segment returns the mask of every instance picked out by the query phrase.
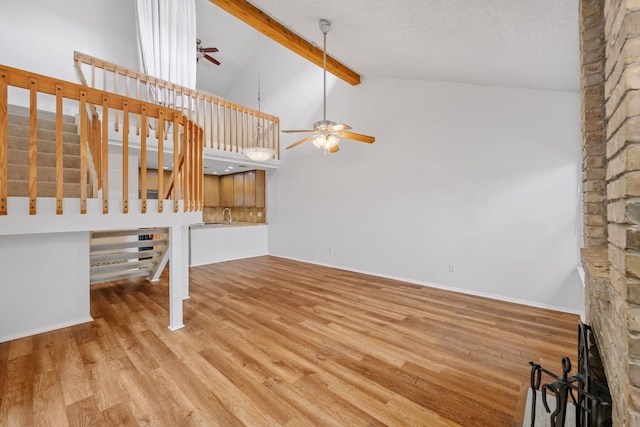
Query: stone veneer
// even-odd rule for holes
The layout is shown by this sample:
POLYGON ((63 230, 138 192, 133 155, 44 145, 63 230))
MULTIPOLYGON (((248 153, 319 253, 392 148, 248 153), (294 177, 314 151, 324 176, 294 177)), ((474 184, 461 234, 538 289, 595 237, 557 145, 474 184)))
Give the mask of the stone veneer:
POLYGON ((582 100, 584 233, 583 263, 586 272, 585 310, 587 323, 593 328, 603 361, 613 401, 613 426, 640 426, 640 0, 580 0, 581 83, 582 100))

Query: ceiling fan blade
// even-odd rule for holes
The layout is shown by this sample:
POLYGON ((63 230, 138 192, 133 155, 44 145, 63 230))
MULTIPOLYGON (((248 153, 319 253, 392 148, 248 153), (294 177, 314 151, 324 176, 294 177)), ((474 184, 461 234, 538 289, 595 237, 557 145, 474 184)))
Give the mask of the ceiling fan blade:
POLYGON ((287 133, 292 133, 309 132, 315 132, 315 130, 283 130, 280 132, 287 133))
POLYGON ((210 53, 214 53, 219 51, 218 48, 213 47, 209 47, 207 48, 201 48, 201 51, 204 52, 210 53))
POLYGON ((368 143, 373 143, 375 140, 375 138, 371 136, 365 135, 349 132, 343 131, 339 131, 338 134, 340 137, 352 140, 368 143))
POLYGON ((330 153, 335 153, 339 151, 340 149, 338 145, 335 145, 333 146, 329 149, 330 153))
POLYGON ((290 149, 295 147, 314 138, 316 136, 314 135, 310 135, 286 147, 286 149, 290 149))
POLYGON ((351 128, 349 125, 345 124, 338 124, 336 125, 330 126, 329 129, 331 131, 339 131, 351 129, 351 128))
POLYGON ((204 58, 205 58, 213 63, 217 65, 220 65, 220 62, 214 58, 209 55, 205 54, 203 54, 204 58))

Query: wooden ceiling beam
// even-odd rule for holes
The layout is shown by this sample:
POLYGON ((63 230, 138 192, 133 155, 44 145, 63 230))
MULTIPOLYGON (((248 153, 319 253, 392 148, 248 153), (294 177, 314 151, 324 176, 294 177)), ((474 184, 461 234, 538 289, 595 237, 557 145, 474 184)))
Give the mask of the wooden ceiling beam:
MULTIPOLYGON (((245 0, 209 0, 214 4, 297 54, 317 65, 323 67, 323 51, 309 42, 299 36, 245 0)), ((360 84, 361 79, 360 75, 335 59, 327 55, 327 71, 333 74, 339 78, 352 85, 360 84)))

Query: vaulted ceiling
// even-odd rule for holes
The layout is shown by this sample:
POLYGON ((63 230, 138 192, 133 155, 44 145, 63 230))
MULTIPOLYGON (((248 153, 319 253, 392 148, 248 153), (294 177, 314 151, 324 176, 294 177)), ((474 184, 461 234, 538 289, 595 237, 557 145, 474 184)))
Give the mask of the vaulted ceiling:
MULTIPOLYGON (((579 84, 578 0, 487 0, 479 1, 457 0, 251 0, 250 3, 302 38, 321 47, 323 38, 317 24, 321 17, 333 22, 328 38, 328 50, 330 55, 365 78, 370 77, 384 77, 462 82, 466 83, 570 91, 577 91, 579 84)), ((208 64, 198 66, 210 72, 199 72, 199 84, 209 78, 216 81, 207 87, 223 96, 225 86, 251 58, 258 54, 263 43, 276 43, 207 0, 196 0, 198 13, 197 33, 205 45, 217 46, 221 50, 216 56, 223 64, 219 67, 208 64)))

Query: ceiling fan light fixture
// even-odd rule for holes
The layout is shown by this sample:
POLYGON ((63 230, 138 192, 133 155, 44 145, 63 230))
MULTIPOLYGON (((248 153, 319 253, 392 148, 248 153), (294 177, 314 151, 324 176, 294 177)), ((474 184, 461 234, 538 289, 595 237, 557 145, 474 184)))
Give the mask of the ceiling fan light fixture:
POLYGON ((324 134, 318 134, 312 141, 313 145, 320 149, 324 148, 327 142, 326 137, 324 134))

